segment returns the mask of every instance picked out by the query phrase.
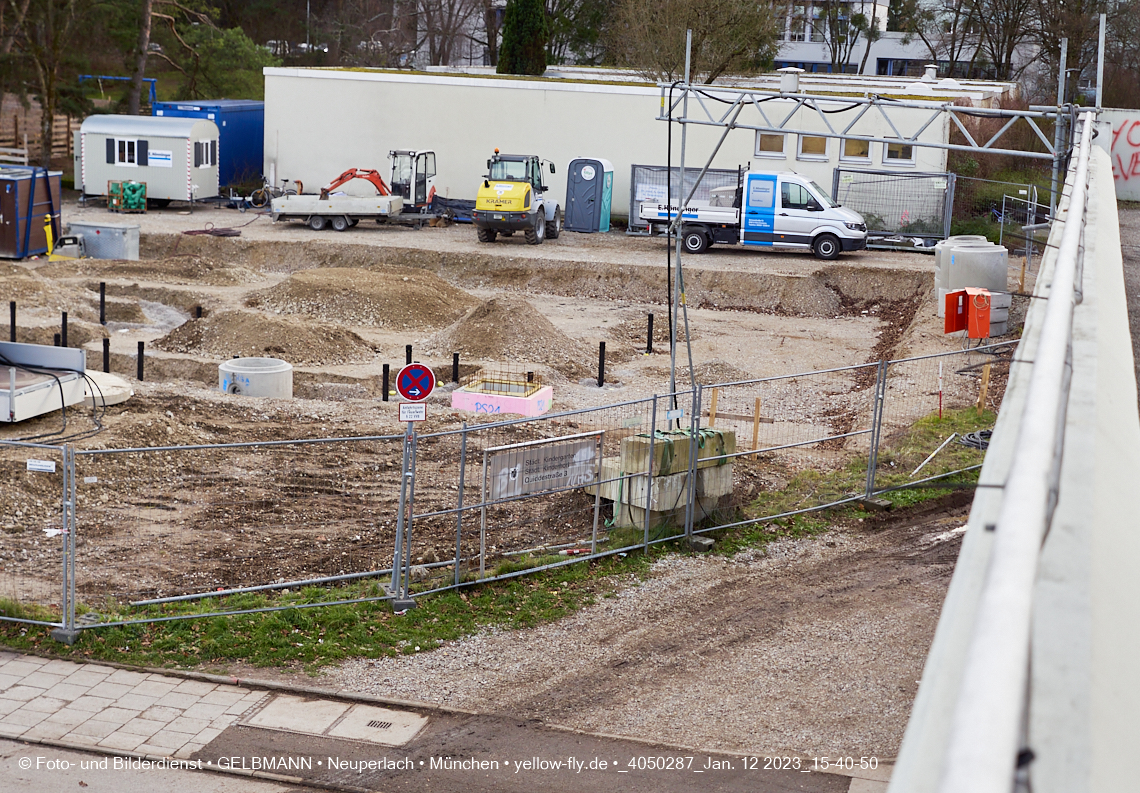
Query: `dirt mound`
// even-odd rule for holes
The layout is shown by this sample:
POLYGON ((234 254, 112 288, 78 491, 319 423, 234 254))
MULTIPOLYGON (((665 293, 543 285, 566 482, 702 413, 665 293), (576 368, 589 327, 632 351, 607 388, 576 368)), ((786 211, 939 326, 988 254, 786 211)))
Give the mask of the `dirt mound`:
POLYGON ((529 303, 515 296, 504 296, 488 300, 470 311, 459 321, 426 341, 426 351, 443 354, 454 352, 483 361, 512 361, 545 364, 573 379, 590 373, 587 363, 593 355, 584 345, 566 336, 529 303))
POLYGON ((59 262, 40 269, 47 277, 60 278, 92 276, 150 281, 179 284, 197 284, 221 286, 230 286, 255 282, 262 279, 259 275, 244 267, 234 266, 205 255, 189 254, 168 256, 160 259, 131 261, 86 259, 69 262, 59 262))
MULTIPOLYGON (((713 384, 744 381, 755 379, 758 375, 747 372, 721 360, 714 360, 694 364, 694 368, 697 384, 713 384)), ((678 356, 677 379, 678 385, 689 385, 689 367, 682 357, 683 349, 678 356)))
POLYGON ((247 305, 285 314, 306 314, 345 324, 398 328, 439 328, 454 322, 478 302, 476 298, 444 281, 433 273, 412 269, 400 269, 377 271, 352 268, 319 268, 295 273, 285 282, 249 297, 247 305))
POLYGON ((153 344, 160 349, 172 352, 227 358, 237 355, 278 357, 296 365, 332 365, 365 362, 373 358, 375 350, 357 334, 335 326, 310 322, 300 323, 281 318, 238 311, 226 311, 187 321, 153 344))

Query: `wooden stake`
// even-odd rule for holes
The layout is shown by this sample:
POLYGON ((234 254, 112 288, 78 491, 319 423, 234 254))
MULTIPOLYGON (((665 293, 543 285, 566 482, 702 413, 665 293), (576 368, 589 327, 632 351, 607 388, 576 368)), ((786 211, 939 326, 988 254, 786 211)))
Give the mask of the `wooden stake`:
POLYGON ((989 385, 991 364, 987 362, 983 368, 980 391, 977 406, 978 413, 985 411, 986 399, 989 385))
POLYGON ((753 424, 752 445, 752 449, 755 450, 758 448, 758 433, 760 421, 761 405, 761 397, 755 397, 753 424))
POLYGON ((1018 291, 1024 293, 1025 283, 1026 266, 1028 257, 1028 252, 1027 255, 1023 260, 1020 271, 1019 283, 1019 287, 1018 291))
POLYGON ((710 406, 710 410, 709 427, 714 427, 717 413, 717 405, 719 393, 719 388, 713 388, 710 406))

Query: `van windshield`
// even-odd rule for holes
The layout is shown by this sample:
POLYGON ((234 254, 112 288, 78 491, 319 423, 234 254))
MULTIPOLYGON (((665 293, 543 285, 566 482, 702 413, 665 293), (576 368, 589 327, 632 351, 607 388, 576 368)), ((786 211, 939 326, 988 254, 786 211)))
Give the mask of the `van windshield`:
POLYGON ((823 207, 828 208, 838 207, 840 205, 831 200, 829 193, 814 181, 808 181, 816 197, 821 203, 823 207))

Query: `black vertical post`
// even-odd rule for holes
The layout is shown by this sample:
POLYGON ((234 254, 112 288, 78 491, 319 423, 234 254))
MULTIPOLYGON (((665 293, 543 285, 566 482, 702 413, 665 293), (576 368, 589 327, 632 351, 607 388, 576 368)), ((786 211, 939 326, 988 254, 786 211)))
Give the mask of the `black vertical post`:
POLYGON ((144 380, 144 354, 145 344, 142 340, 138 342, 137 365, 137 378, 140 382, 144 380))
POLYGON ((61 337, 59 333, 55 333, 53 339, 53 346, 60 347, 61 337))
POLYGON ((68 346, 67 333, 67 312, 63 311, 61 319, 61 335, 60 333, 61 342, 60 346, 66 347, 68 346))
POLYGON ((390 365, 386 363, 383 364, 382 385, 383 390, 382 393, 382 401, 389 401, 390 379, 390 365))
POLYGON ((653 313, 649 313, 648 316, 647 344, 646 349, 646 354, 653 354, 653 329, 654 317, 653 313))
POLYGON ((100 324, 106 325, 106 307, 105 303, 106 299, 106 286, 105 282, 100 282, 99 288, 100 296, 100 324))
POLYGON ((110 338, 103 338, 102 341, 103 363, 103 373, 110 373, 110 338))
POLYGON ((196 319, 201 319, 203 315, 203 310, 201 305, 196 305, 195 315, 196 319))
POLYGON ((14 343, 16 340, 16 301, 10 301, 10 341, 14 343))
POLYGON ((453 353, 452 368, 452 383, 459 383, 460 369, 460 354, 456 352, 453 353))
POLYGON ((599 388, 603 387, 604 383, 605 353, 605 342, 603 341, 599 343, 599 354, 598 371, 597 384, 599 388))
POLYGON ((408 344, 410 345, 406 345, 406 365, 410 365, 412 362, 412 345, 408 344))
POLYGON ((526 374, 527 382, 529 383, 533 383, 534 381, 534 372, 529 370, 526 374))

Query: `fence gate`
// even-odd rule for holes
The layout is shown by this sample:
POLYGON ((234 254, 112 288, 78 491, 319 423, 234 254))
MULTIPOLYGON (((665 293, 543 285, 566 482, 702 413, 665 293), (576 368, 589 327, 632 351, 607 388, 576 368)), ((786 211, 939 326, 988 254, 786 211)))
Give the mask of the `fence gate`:
POLYGON ((950 235, 957 176, 952 173, 907 173, 894 171, 835 168, 833 172, 832 198, 838 203, 859 213, 864 218, 870 235, 914 237, 925 239, 943 239, 950 235))

